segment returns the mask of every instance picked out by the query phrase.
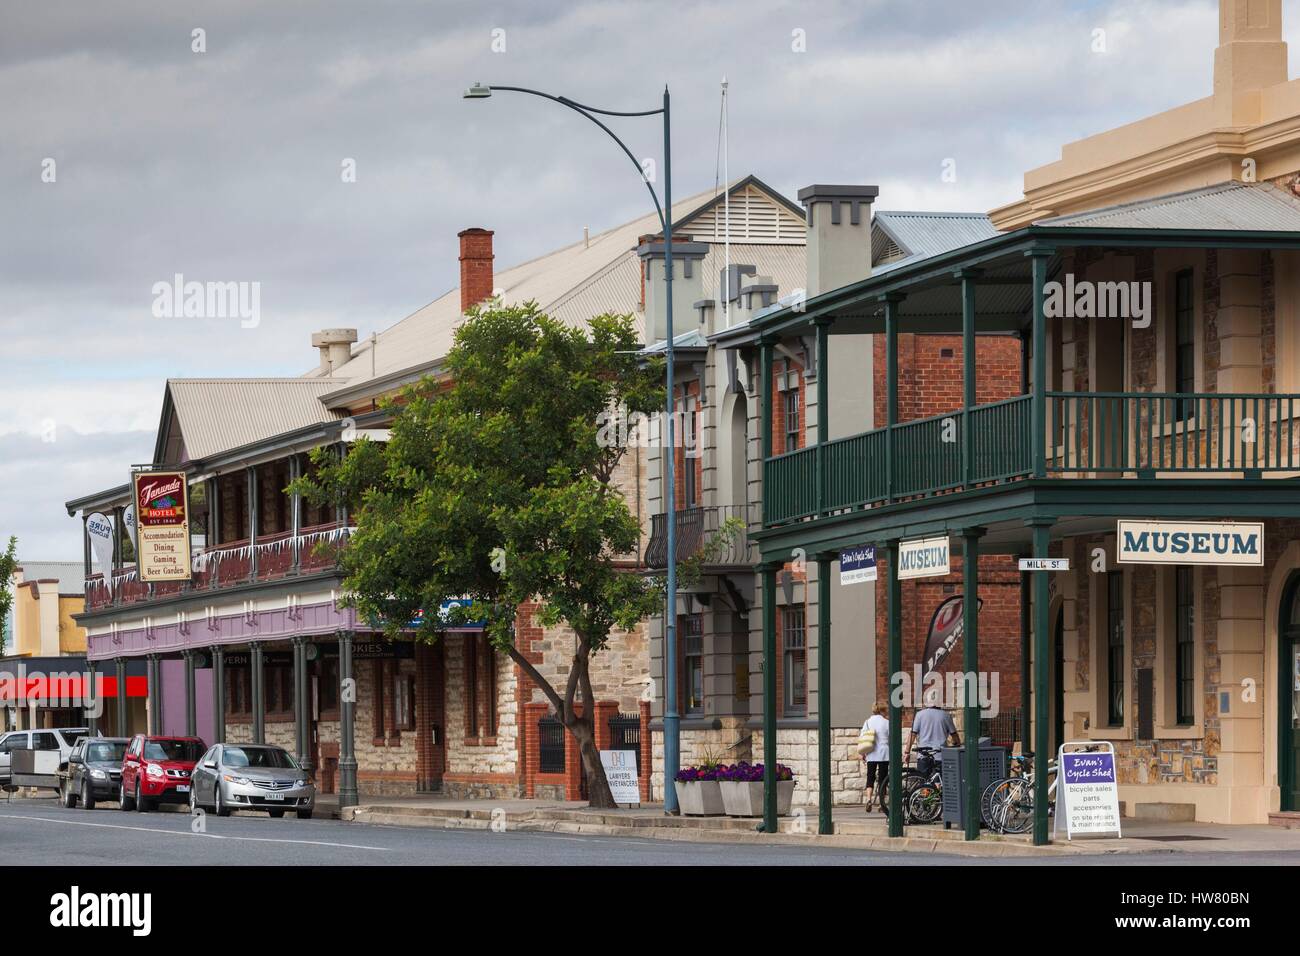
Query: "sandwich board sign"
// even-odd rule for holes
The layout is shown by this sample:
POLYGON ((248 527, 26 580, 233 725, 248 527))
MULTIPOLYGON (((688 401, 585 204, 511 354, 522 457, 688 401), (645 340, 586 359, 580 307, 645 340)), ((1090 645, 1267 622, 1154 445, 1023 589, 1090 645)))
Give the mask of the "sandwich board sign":
POLYGON ((600 750, 600 758, 614 802, 619 805, 639 805, 641 801, 636 756, 636 751, 628 749, 600 750))
POLYGON ((1077 836, 1121 836, 1121 827, 1114 745, 1107 741, 1065 742, 1058 751, 1057 772, 1057 795, 1055 813, 1054 834, 1059 832, 1064 819, 1068 840, 1077 836))

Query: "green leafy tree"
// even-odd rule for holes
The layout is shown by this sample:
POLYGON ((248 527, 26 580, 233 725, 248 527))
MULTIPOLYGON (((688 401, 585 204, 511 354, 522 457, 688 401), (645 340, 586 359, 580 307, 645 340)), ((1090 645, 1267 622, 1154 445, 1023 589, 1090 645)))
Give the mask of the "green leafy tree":
POLYGON ((357 529, 340 557, 348 603, 394 637, 423 613, 416 638, 434 642, 446 626, 484 620, 487 637, 539 687, 580 749, 592 806, 614 805, 595 744, 591 660, 618 630, 628 631, 661 606, 662 582, 635 571, 633 559, 640 546, 640 526, 613 479, 628 443, 608 440, 610 409, 646 414, 662 407, 662 368, 640 361, 631 316, 602 315, 583 328, 570 327, 541 313, 534 303, 510 307, 494 303, 472 312, 458 329, 442 375, 409 388, 386 405, 394 415, 387 443, 357 442, 341 461, 321 451, 313 455, 317 471, 292 486, 316 504, 347 503, 356 516, 357 529), (567 674, 552 683, 516 645, 515 622, 520 607, 541 601, 541 624, 568 626, 575 636, 567 674), (436 612, 442 602, 467 598, 473 603, 442 618, 436 612))
POLYGON ((17 567, 16 548, 16 537, 10 536, 6 551, 0 555, 0 655, 5 654, 8 636, 5 629, 9 611, 14 599, 11 583, 17 567))

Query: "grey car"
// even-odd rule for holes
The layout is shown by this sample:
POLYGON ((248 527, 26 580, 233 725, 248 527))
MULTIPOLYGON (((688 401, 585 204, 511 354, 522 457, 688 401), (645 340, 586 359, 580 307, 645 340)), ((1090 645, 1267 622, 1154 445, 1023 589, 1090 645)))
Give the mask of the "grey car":
POLYGON ((273 817, 282 817, 287 810, 294 810, 301 820, 312 817, 316 792, 309 775, 285 749, 274 745, 225 743, 212 746, 194 767, 191 780, 190 811, 210 807, 217 816, 227 816, 236 809, 265 810, 273 817))
POLYGON ((117 800, 123 759, 129 738, 80 737, 72 748, 66 768, 60 775, 60 796, 64 807, 73 808, 79 804, 85 809, 94 809, 97 800, 117 800))

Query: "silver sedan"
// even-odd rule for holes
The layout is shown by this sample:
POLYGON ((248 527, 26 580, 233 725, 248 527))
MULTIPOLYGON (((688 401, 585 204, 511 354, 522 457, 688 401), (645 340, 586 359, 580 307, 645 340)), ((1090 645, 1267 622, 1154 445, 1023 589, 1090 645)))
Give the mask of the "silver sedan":
POLYGON ((257 744, 217 744, 208 750, 194 767, 191 781, 190 808, 192 813, 201 807, 210 807, 217 816, 227 816, 235 809, 267 810, 272 817, 282 817, 287 810, 294 810, 300 819, 311 818, 314 809, 315 787, 307 773, 287 751, 278 746, 257 744))

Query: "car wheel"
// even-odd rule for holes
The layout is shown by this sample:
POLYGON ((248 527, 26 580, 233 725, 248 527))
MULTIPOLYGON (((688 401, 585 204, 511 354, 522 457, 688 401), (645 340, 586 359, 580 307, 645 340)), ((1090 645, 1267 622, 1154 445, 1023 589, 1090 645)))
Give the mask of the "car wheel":
POLYGON ((72 789, 69 781, 65 776, 60 783, 60 794, 62 806, 69 809, 74 808, 77 802, 77 796, 72 789))
POLYGON ((297 810, 296 813, 298 819, 311 819, 313 814, 313 809, 297 810))
POLYGON ((80 803, 83 809, 89 810, 94 809, 95 803, 93 791, 88 778, 82 780, 80 803))
POLYGON ((124 811, 129 811, 135 808, 135 801, 127 795, 125 779, 119 784, 119 808, 124 811))
POLYGON ((214 789, 214 811, 217 816, 224 817, 228 817, 231 813, 231 809, 223 805, 220 785, 218 782, 214 789))
POLYGON ((137 779, 135 790, 134 804, 136 812, 141 813, 147 812, 149 808, 146 804, 146 799, 142 794, 140 781, 137 779))
POLYGON ((272 810, 268 811, 270 818, 282 818, 286 812, 284 810, 272 810))
POLYGON ((196 789, 192 783, 189 795, 189 811, 192 815, 198 812, 198 807, 196 789))

